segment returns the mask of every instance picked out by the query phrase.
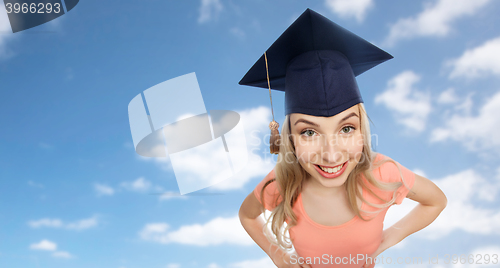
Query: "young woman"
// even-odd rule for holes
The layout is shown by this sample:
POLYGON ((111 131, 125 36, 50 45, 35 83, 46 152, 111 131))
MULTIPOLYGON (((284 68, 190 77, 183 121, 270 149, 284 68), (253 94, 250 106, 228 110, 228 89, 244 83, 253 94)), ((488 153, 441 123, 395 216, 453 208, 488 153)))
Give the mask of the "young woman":
MULTIPOLYGON (((368 118, 354 76, 392 57, 384 52, 318 14, 308 9, 282 35, 268 50, 263 59, 266 63, 269 54, 268 87, 285 91, 286 116, 280 137, 278 161, 275 167, 246 198, 241 206, 239 214, 242 225, 255 242, 267 253, 277 267, 373 267, 377 256, 409 235, 429 225, 446 206, 446 197, 438 187, 427 179, 412 172, 387 156, 372 151, 368 118), (401 220, 383 231, 383 222, 387 209, 394 204, 400 204, 405 197, 420 203, 401 220), (272 212, 265 222, 260 216, 265 209, 272 212), (284 44, 293 44, 294 48, 282 53, 284 44), (272 235, 266 231, 267 224, 271 224, 272 235), (283 235, 288 231, 289 239, 283 235), (294 252, 288 251, 293 246, 294 252)), ((259 70, 263 64, 262 57, 239 83, 263 87, 259 70)))

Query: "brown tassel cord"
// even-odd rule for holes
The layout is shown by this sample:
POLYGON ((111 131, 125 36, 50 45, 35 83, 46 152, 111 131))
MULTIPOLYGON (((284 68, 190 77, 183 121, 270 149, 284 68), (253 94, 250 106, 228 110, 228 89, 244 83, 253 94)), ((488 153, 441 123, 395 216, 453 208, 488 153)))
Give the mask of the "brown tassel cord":
POLYGON ((278 154, 279 152, 280 137, 279 130, 279 123, 277 123, 274 119, 274 115, 272 102, 271 89, 270 84, 268 67, 267 56, 266 51, 264 54, 265 57, 266 69, 268 86, 271 104, 272 115, 273 119, 271 123, 269 125, 270 130, 271 128, 270 145, 270 153, 273 154, 278 154))

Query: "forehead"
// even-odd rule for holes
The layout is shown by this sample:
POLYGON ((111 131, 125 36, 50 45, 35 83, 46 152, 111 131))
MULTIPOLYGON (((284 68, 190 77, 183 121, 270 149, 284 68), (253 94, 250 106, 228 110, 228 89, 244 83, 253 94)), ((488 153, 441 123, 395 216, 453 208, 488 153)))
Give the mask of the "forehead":
POLYGON ((347 116, 352 113, 356 113, 357 117, 354 116, 350 118, 352 119, 359 120, 359 116, 360 116, 358 107, 359 106, 355 105, 347 109, 342 112, 330 117, 316 116, 309 115, 297 113, 291 113, 290 116, 290 124, 293 126, 297 120, 302 119, 303 119, 314 122, 327 122, 331 123, 334 122, 338 122, 347 116))

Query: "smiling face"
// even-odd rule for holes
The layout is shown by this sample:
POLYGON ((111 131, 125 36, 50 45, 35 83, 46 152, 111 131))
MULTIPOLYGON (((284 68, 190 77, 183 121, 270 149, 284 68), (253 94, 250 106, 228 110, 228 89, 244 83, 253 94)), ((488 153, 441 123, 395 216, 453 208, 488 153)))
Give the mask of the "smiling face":
POLYGON ((358 163, 361 157, 363 148, 363 139, 360 128, 360 114, 358 106, 356 105, 334 116, 328 117, 321 117, 295 113, 290 114, 290 128, 295 149, 296 154, 300 164, 309 175, 308 179, 313 187, 328 188, 343 186, 348 176, 358 163))

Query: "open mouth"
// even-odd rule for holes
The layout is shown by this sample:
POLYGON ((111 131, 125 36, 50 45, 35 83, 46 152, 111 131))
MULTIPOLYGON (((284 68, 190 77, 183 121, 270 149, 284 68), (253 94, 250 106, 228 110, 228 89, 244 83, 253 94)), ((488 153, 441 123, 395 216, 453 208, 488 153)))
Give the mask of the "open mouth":
POLYGON ((326 172, 331 174, 334 173, 338 172, 339 170, 343 168, 343 167, 347 162, 347 161, 342 164, 334 167, 330 167, 317 165, 320 169, 326 172))
POLYGON ((342 164, 335 166, 332 167, 328 166, 314 165, 316 169, 323 177, 328 178, 334 178, 340 176, 345 170, 347 166, 348 161, 347 161, 342 164))

